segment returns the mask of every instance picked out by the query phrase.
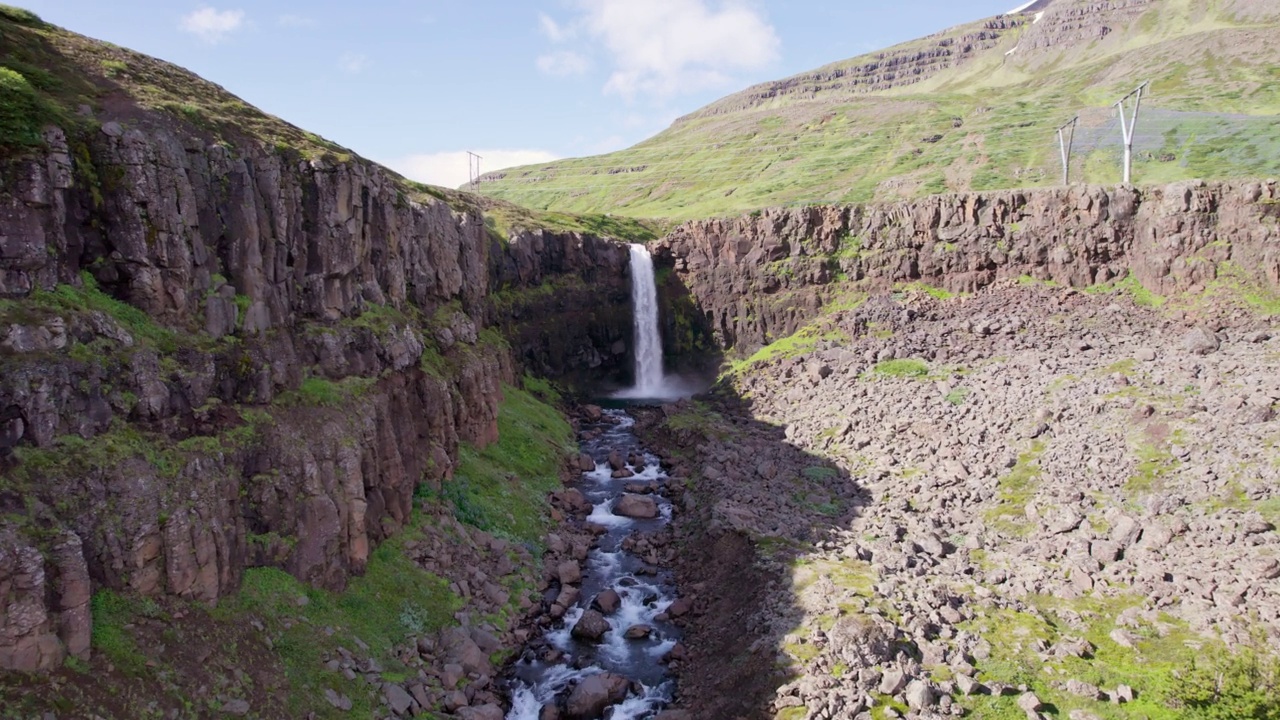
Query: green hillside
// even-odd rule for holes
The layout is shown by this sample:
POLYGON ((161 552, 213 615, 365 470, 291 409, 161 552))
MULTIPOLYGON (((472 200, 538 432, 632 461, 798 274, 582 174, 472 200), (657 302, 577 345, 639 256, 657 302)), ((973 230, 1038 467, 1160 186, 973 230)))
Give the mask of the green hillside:
POLYGON ((1280 175, 1280 5, 1266 0, 1149 0, 1123 3, 1076 0, 1043 0, 1022 14, 983 21, 731 95, 678 121, 657 136, 620 152, 491 173, 481 187, 482 193, 539 209, 683 218, 738 212, 773 205, 889 199, 950 191, 1052 185, 1062 181, 1056 128, 1077 114, 1080 118, 1072 166, 1073 180, 1106 183, 1121 181, 1120 126, 1113 104, 1141 82, 1150 80, 1135 143, 1135 182, 1280 175))
MULTIPOLYGON (((197 133, 203 141, 239 146, 251 143, 278 153, 332 163, 366 162, 349 150, 251 106, 227 90, 180 67, 116 45, 89 38, 47 23, 28 10, 0 4, 0 162, 43 148, 43 132, 54 125, 72 134, 92 132, 110 120, 131 128, 168 130, 182 134, 197 133)), ((404 196, 423 201, 444 200, 457 210, 483 213, 491 230, 504 238, 521 229, 571 230, 633 240, 648 240, 661 233, 663 225, 628 218, 533 211, 501 200, 400 179, 404 196)), ((72 149, 84 144, 73 138, 72 149)))

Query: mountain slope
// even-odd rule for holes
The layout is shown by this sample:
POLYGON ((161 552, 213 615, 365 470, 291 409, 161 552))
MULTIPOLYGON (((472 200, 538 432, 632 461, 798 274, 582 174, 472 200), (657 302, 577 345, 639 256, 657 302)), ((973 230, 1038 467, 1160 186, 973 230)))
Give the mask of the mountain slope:
POLYGON ((1135 180, 1147 182, 1280 174, 1280 6, 1264 0, 1090 0, 1041 0, 1017 15, 997 17, 736 93, 682 118, 661 134, 621 152, 490 173, 484 178, 483 193, 536 208, 688 218, 782 204, 884 200, 946 191, 1048 185, 1060 182, 1061 172, 1056 127, 1079 114, 1072 179, 1107 183, 1120 181, 1120 130, 1113 103, 1142 82, 1150 80, 1135 144, 1135 180))

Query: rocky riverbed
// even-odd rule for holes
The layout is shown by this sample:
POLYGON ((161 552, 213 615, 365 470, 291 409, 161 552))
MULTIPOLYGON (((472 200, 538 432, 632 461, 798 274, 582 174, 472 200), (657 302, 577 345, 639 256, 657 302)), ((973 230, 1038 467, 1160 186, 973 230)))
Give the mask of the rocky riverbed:
POLYGON ((1280 338, 1273 321, 1247 310, 1205 301, 1175 309, 1146 307, 1128 293, 1088 294, 1062 288, 1007 282, 969 296, 943 300, 921 291, 884 295, 820 319, 816 334, 824 338, 811 351, 740 367, 713 399, 671 405, 640 423, 647 443, 670 451, 674 476, 685 490, 679 531, 682 585, 696 598, 680 700, 700 717, 848 718, 892 715, 1008 717, 1176 717, 1191 702, 1178 690, 1194 680, 1192 656, 1273 647, 1280 629, 1280 464, 1277 458, 1280 338))

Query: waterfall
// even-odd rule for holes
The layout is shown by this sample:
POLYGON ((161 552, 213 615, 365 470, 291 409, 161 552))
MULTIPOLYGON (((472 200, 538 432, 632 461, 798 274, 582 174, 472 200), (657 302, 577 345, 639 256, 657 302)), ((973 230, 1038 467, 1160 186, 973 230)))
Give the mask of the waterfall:
POLYGON ((662 345, 658 319, 658 304, 654 268, 652 258, 647 248, 641 244, 630 244, 630 265, 632 277, 632 291, 635 339, 635 387, 631 394, 641 397, 661 397, 665 392, 662 345))

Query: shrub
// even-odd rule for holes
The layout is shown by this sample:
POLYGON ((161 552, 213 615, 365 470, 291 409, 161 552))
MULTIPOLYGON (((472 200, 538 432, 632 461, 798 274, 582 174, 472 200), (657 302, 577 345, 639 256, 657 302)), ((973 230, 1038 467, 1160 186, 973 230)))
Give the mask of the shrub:
POLYGON ((41 132, 44 125, 52 119, 53 114, 26 76, 8 67, 0 66, 0 147, 17 147, 36 146, 43 142, 41 132))
POLYGON ((1172 691, 1174 702, 1190 711, 1192 717, 1207 720, 1280 720, 1280 658, 1263 654, 1251 648, 1235 653, 1224 647, 1218 646, 1201 653, 1191 660, 1189 669, 1183 673, 1182 681, 1172 691))
POLYGON ((895 377, 924 378, 930 373, 927 363, 918 359, 899 359, 879 362, 873 370, 880 375, 895 377))

